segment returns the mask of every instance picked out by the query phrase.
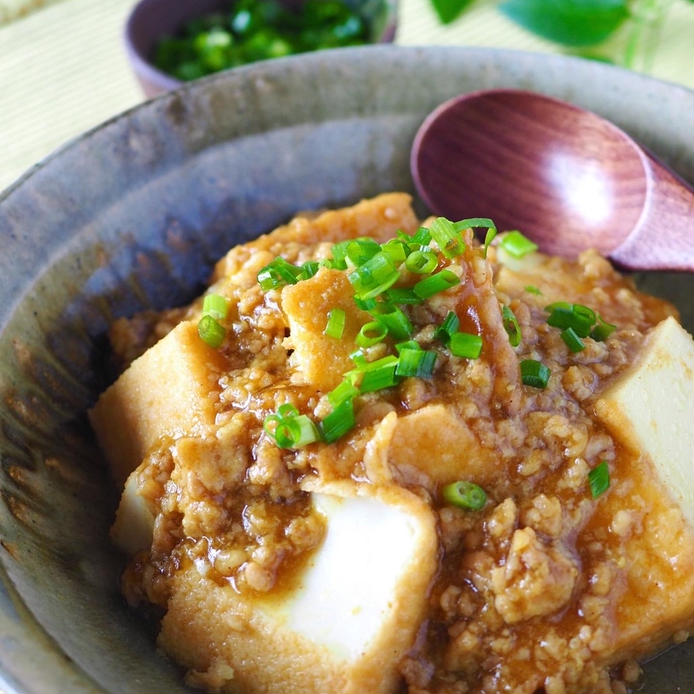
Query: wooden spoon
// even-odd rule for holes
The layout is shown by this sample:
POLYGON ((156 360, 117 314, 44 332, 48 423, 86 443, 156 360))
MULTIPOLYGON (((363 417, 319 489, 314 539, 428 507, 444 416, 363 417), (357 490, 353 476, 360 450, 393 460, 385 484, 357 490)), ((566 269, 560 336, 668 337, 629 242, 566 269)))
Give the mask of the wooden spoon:
POLYGON ((538 243, 544 252, 570 257, 591 246, 630 269, 694 270, 694 190, 614 125, 589 111, 536 93, 513 90, 493 90, 466 94, 443 103, 425 119, 415 138, 411 155, 411 171, 418 192, 434 213, 454 220, 474 216, 492 217, 500 229, 518 229, 538 243))

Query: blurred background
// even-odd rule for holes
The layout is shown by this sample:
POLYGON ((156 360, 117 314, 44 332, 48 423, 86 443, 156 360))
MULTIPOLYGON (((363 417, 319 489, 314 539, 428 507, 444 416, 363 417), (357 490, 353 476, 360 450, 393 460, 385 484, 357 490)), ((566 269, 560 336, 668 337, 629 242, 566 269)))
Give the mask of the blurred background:
MULTIPOLYGON (((125 24, 134 4, 133 0, 0 0, 0 191, 38 161, 75 136, 145 99, 125 52, 123 37, 125 24)), ((399 0, 394 43, 402 45, 440 44, 501 47, 540 52, 574 54, 611 62, 694 89, 694 4, 689 0, 399 0)), ((230 27, 200 36, 198 32, 191 40, 220 52, 220 45, 239 41, 230 27)), ((168 0, 173 6, 182 0, 168 0)))

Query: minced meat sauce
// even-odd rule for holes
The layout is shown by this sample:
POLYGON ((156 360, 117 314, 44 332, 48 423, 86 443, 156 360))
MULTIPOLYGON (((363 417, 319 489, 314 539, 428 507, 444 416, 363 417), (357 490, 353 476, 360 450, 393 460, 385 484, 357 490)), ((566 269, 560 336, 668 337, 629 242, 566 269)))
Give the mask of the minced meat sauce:
MULTIPOLYGON (((263 292, 257 281, 258 271, 278 256, 295 265, 330 257, 332 242, 365 235, 383 243, 399 229, 411 235, 419 228, 406 196, 392 194, 320 217, 301 216, 272 234, 232 250, 216 267, 211 289, 229 300, 225 339, 218 349, 228 366, 217 382, 215 445, 203 437, 161 438, 137 469, 138 492, 154 509, 153 545, 132 557, 123 578, 123 591, 130 604, 151 603, 166 610, 172 576, 193 564, 202 575, 241 594, 269 594, 291 589, 293 578, 324 539, 325 522, 312 508, 301 483, 308 477, 404 487, 428 503, 436 516, 439 540, 438 569, 429 591, 427 613, 399 666, 400 691, 415 694, 621 692, 638 677, 640 649, 614 641, 643 597, 633 573, 641 570, 669 585, 673 579, 672 547, 687 542, 681 514, 653 489, 650 465, 617 442, 594 414, 593 400, 635 360, 647 331, 676 310, 669 303, 641 294, 593 250, 573 261, 534 254, 520 264, 506 264, 494 243, 486 254, 468 230, 464 254, 453 258, 439 256, 437 270, 449 268, 461 282, 419 304, 402 307, 413 327, 412 339, 438 354, 432 378, 405 378, 396 385, 355 398, 356 425, 334 443, 316 442, 296 450, 280 448, 262 425, 285 402, 319 420, 331 411, 325 394, 341 382, 347 352, 325 350, 325 310, 353 297, 345 272, 327 267, 303 282, 263 292), (556 327, 548 326, 546 306, 558 300, 587 306, 617 329, 603 342, 587 338, 583 350, 572 353, 556 327), (459 330, 483 337, 480 358, 454 357, 434 333, 451 311, 459 318, 459 330), (442 500, 442 486, 457 478, 472 481, 485 490, 488 500, 481 510, 461 509, 442 500), (518 364, 525 359, 540 361, 552 372, 545 388, 524 385, 518 364), (605 460, 609 468, 610 488, 597 498, 592 497, 587 473, 605 460), (521 331, 520 345, 512 347, 500 307, 510 307, 521 331), (657 517, 666 521, 658 532, 648 532, 657 517)), ((115 352, 125 366, 182 321, 200 317, 200 299, 188 308, 118 320, 110 331, 115 352)), ((234 691, 234 679, 191 670, 187 681, 197 686, 234 691)), ((390 338, 363 350, 369 362, 393 352, 390 338)), ((419 278, 404 271, 396 286, 410 286, 419 278)), ((355 312, 362 325, 371 316, 355 312)))

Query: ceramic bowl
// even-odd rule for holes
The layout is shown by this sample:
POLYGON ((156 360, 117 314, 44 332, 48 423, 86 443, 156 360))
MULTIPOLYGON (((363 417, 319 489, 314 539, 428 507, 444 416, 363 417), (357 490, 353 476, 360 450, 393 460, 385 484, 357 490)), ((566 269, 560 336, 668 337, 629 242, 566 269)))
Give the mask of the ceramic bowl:
MULTIPOLYGON (((691 181, 694 162, 694 144, 690 136, 694 93, 605 65, 566 58, 487 49, 377 46, 269 61, 219 74, 164 95, 102 125, 41 163, 0 196, 0 653, 0 688, 7 692, 78 694, 186 692, 179 670, 157 651, 150 628, 126 606, 117 589, 122 560, 110 546, 107 534, 117 500, 83 414, 106 384, 105 331, 111 319, 148 308, 161 308, 187 302, 199 291, 215 260, 231 246, 272 228, 298 210, 347 204, 386 190, 413 190, 407 161, 413 135, 426 114, 441 102, 462 92, 497 87, 528 88, 570 101, 612 120, 691 181)), ((647 666, 646 691, 664 694, 694 690, 692 641, 662 655, 647 666)), ((675 301, 689 330, 694 330, 691 274, 656 273, 636 276, 641 287, 675 301)))
MULTIPOLYGON (((126 21, 124 37, 126 53, 132 69, 145 95, 151 97, 178 87, 182 84, 180 80, 155 67, 151 61, 151 56, 155 46, 162 37, 175 35, 177 31, 189 21, 215 11, 226 10, 231 4, 230 0, 141 0, 133 8, 126 21)), ((393 41, 397 23, 398 0, 346 0, 347 3, 360 13, 369 23, 370 35, 369 39, 371 43, 389 43, 393 41)), ((287 6, 296 6, 300 0, 280 0, 287 6)))

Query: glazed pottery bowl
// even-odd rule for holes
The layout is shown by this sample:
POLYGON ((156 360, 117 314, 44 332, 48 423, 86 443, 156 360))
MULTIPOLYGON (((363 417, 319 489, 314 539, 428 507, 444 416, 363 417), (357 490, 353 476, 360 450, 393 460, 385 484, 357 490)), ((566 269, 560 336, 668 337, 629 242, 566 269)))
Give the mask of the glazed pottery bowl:
MULTIPOLYGON (((0 690, 46 694, 186 692, 180 671, 156 650, 152 630, 125 605, 117 585, 123 562, 109 544, 108 530, 117 500, 83 415, 106 383, 105 330, 112 318, 187 302, 199 291, 215 260, 231 246, 272 228, 298 210, 347 204, 386 190, 413 190, 408 164, 411 141, 424 116, 440 102, 463 92, 496 87, 527 88, 570 101, 612 120, 691 182, 694 160, 691 135, 692 92, 601 64, 572 59, 483 49, 378 46, 274 60, 216 75, 159 97, 97 128, 41 163, 0 196, 0 621, 0 690)), ((661 694, 693 691, 691 641, 665 653, 647 666, 647 690, 661 694)), ((641 287, 675 301, 690 332, 694 330, 691 274, 653 273, 636 277, 641 287)))
MULTIPOLYGON (((156 45, 161 38, 173 35, 189 21, 206 15, 212 12, 228 10, 232 0, 140 0, 133 8, 127 19, 124 37, 126 53, 132 69, 146 96, 151 97, 182 85, 180 80, 156 67, 152 61, 152 54, 156 45)), ((397 24, 398 0, 344 0, 368 22, 370 43, 389 43, 393 41, 397 24)), ((280 0, 288 7, 297 6, 301 0, 280 0)))

